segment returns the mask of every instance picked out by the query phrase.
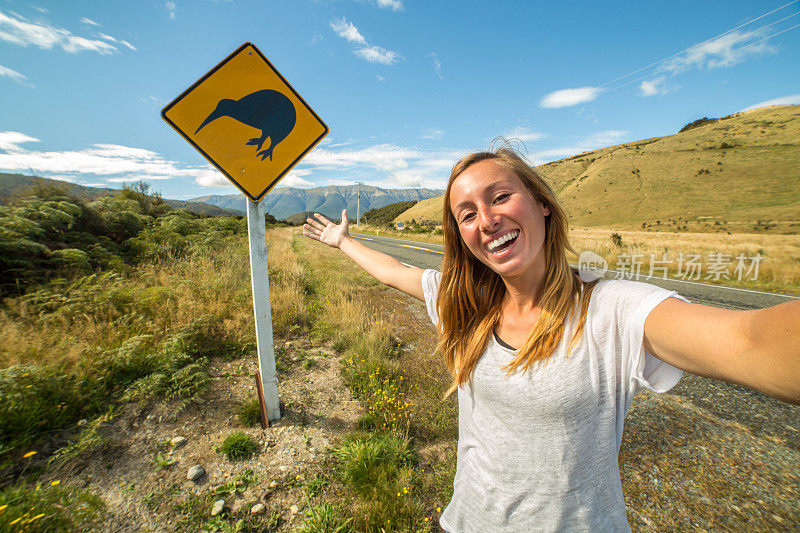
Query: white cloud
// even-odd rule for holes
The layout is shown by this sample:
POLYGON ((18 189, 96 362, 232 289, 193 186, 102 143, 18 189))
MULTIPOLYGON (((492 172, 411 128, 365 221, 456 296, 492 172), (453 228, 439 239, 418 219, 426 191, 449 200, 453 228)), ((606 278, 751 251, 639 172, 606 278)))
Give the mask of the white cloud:
POLYGON ((43 14, 45 14, 49 13, 49 10, 43 7, 37 6, 32 6, 35 10, 43 14))
POLYGON ((383 76, 379 74, 376 75, 377 80, 381 82, 385 82, 386 80, 387 79, 383 76))
POLYGON ((353 51, 355 54, 369 62, 381 64, 390 65, 395 63, 403 57, 393 51, 382 48, 378 46, 370 46, 353 51))
POLYGON ((145 104, 161 108, 165 106, 167 102, 165 99, 151 95, 146 97, 139 97, 139 101, 145 104))
POLYGON ((366 46, 367 44, 366 40, 363 36, 353 24, 343 17, 340 19, 331 21, 330 25, 336 34, 350 42, 352 42, 366 46))
POLYGON ((137 48, 129 42, 125 40, 119 40, 109 35, 102 33, 98 33, 98 36, 107 41, 115 43, 121 44, 134 51, 137 51, 137 48))
POLYGON ((110 182, 132 181, 137 179, 158 180, 185 178, 195 179, 198 184, 210 186, 231 186, 229 182, 215 169, 209 165, 197 166, 188 166, 166 159, 161 155, 151 150, 112 144, 96 144, 82 150, 42 151, 28 150, 20 145, 40 141, 20 132, 6 131, 0 134, 0 169, 4 171, 26 171, 31 169, 39 175, 56 177, 58 179, 75 180, 77 176, 94 176, 110 182))
POLYGON ((556 108, 567 107, 589 102, 596 99, 603 89, 596 87, 582 87, 578 88, 574 88, 558 90, 550 93, 543 97, 540 103, 540 107, 547 108, 556 108))
POLYGON ((76 53, 84 51, 91 51, 106 55, 114 53, 118 51, 117 47, 102 40, 87 38, 74 35, 66 29, 42 23, 28 21, 14 14, 8 15, 0 12, 0 39, 12 44, 26 47, 31 45, 44 49, 60 48, 69 53, 76 53))
POLYGON ((303 160, 304 166, 313 166, 327 169, 347 167, 354 167, 363 166, 379 170, 387 171, 408 168, 408 159, 420 157, 420 153, 414 150, 387 144, 381 144, 358 150, 349 150, 335 151, 324 148, 318 148, 310 152, 303 160))
POLYGON ((427 128, 422 130, 421 138, 424 139, 433 140, 440 139, 444 136, 445 132, 444 130, 436 128, 427 128))
POLYGON ((435 73, 439 79, 443 79, 442 68, 442 64, 437 53, 433 52, 429 54, 433 61, 434 69, 435 73))
POLYGON ((293 187, 306 188, 313 187, 315 184, 303 178, 302 176, 306 176, 310 174, 312 170, 304 169, 298 169, 293 169, 279 182, 282 187, 293 187))
POLYGON ((422 187, 424 177, 415 169, 411 170, 403 170, 392 173, 392 178, 391 183, 393 183, 395 187, 404 188, 415 188, 422 187))
POLYGON ((27 80, 26 76, 10 68, 0 65, 0 77, 7 77, 15 82, 29 87, 33 87, 27 80))
POLYGON ((198 173, 195 179, 196 183, 202 187, 225 188, 229 188, 233 185, 224 175, 214 168, 210 168, 202 170, 198 173))
POLYGON ((607 145, 620 142, 624 138, 629 135, 629 131, 619 130, 604 130, 593 134, 586 138, 584 142, 584 146, 590 146, 586 149, 593 149, 607 145))
POLYGON ((533 131, 528 128, 524 127, 517 127, 502 135, 504 137, 510 139, 517 139, 523 142, 529 142, 538 140, 546 136, 539 132, 533 131))
POLYGON ((402 0, 376 0, 376 4, 381 8, 390 9, 395 12, 402 11, 404 10, 404 6, 402 0))
POLYGON ((393 64, 402 59, 401 55, 393 51, 385 49, 379 46, 369 45, 364 37, 358 30, 356 26, 343 17, 340 19, 331 21, 330 25, 336 34, 350 42, 354 43, 361 46, 353 52, 355 54, 368 62, 389 65, 393 64))
POLYGON ((574 145, 554 148, 535 152, 533 161, 536 165, 572 156, 581 153, 621 143, 631 132, 620 130, 603 130, 595 133, 581 140, 574 145))
POLYGON ((660 70, 676 74, 692 68, 713 68, 730 67, 754 56, 765 54, 776 53, 777 49, 771 46, 766 42, 758 42, 764 35, 762 29, 748 32, 735 31, 703 43, 693 46, 677 57, 666 62, 659 67, 660 70))
POLYGON ((39 142, 39 139, 34 138, 19 132, 11 131, 0 132, 0 150, 11 152, 22 150, 24 150, 18 145, 31 142, 39 142))
POLYGON ((167 9, 169 15, 169 19, 171 20, 175 20, 176 16, 176 12, 177 8, 175 3, 171 1, 167 1, 165 4, 165 8, 167 9))
POLYGON ((88 18, 84 17, 80 19, 80 22, 91 26, 99 27, 101 25, 98 23, 88 18))
POLYGON ((800 104, 800 94, 796 94, 792 95, 789 95, 769 100, 758 103, 741 110, 745 111, 763 107, 781 105, 796 105, 800 104))
POLYGON ((664 76, 662 76, 652 80, 643 80, 639 87, 641 96, 651 96, 659 94, 664 94, 665 90, 658 86, 667 78, 664 76))

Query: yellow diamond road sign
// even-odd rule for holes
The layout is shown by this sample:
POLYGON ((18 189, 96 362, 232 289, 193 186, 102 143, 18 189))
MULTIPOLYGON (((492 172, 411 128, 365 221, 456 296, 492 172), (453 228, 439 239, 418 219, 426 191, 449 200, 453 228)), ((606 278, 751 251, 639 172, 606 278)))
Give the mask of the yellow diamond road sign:
POLYGON ((256 203, 279 182, 300 159, 328 133, 328 127, 257 48, 252 43, 245 43, 162 110, 162 117, 246 195, 256 203))

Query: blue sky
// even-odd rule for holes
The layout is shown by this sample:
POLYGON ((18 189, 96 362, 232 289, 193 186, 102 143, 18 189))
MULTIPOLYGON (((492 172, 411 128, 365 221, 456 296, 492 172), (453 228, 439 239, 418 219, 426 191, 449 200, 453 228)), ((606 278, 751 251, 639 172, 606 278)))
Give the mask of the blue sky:
POLYGON ((120 187, 123 182, 143 179, 169 199, 239 192, 161 119, 160 110, 243 42, 254 42, 328 125, 331 133, 278 185, 306 187, 361 182, 388 188, 422 187, 443 188, 452 163, 462 154, 487 147, 497 135, 522 139, 531 160, 539 163, 618 143, 675 133, 686 123, 704 116, 719 117, 764 103, 800 103, 800 2, 727 0, 655 2, 411 2, 406 0, 178 1, 0 1, 0 171, 40 175, 92 186, 120 187))

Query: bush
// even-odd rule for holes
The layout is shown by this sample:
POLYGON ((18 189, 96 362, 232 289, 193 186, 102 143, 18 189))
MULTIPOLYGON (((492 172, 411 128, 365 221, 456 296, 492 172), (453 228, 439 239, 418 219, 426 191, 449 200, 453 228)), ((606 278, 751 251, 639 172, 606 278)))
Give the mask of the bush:
POLYGON ((21 485, 6 487, 0 493, 0 513, 0 531, 31 531, 60 533, 66 531, 87 531, 101 529, 105 505, 101 499, 87 491, 73 487, 67 487, 45 483, 44 486, 31 487, 27 485, 21 485))
POLYGON ((241 423, 246 426, 252 426, 260 422, 261 418, 261 410, 260 401, 256 398, 240 403, 237 409, 237 414, 241 423))
POLYGON ((390 204, 380 208, 369 210, 363 214, 362 219, 365 223, 376 226, 387 224, 391 224, 394 219, 402 213, 410 208, 418 202, 416 201, 408 201, 390 204))
POLYGON ((225 455, 228 459, 233 461, 238 460, 247 459, 251 457, 258 447, 256 441, 248 435, 242 432, 235 432, 228 436, 219 447, 217 447, 216 451, 225 455))
POLYGON ((59 269, 66 272, 78 274, 85 274, 91 272, 90 257, 86 252, 73 248, 54 250, 51 255, 51 262, 59 269))
MULTIPOLYGON (((348 436, 341 446, 334 450, 334 456, 338 463, 338 470, 343 482, 360 497, 363 509, 363 516, 367 519, 366 530, 378 530, 389 522, 399 531, 417 531, 421 522, 421 513, 414 501, 413 494, 414 472, 419 460, 412 451, 407 439, 393 434, 366 433, 348 436)), ((356 510, 356 516, 362 515, 356 510)))
POLYGON ((714 123, 720 119, 713 118, 709 119, 707 116, 702 118, 694 121, 687 124, 678 131, 681 133, 704 125, 714 123))
POLYGON ((326 503, 322 503, 311 508, 306 512, 305 521, 297 530, 298 533, 350 533, 354 531, 352 524, 352 517, 347 519, 344 512, 339 506, 326 503))
POLYGON ((88 413, 93 403, 97 402, 97 394, 91 394, 95 389, 93 382, 82 383, 73 376, 64 375, 56 370, 46 369, 36 366, 13 366, 0 370, 0 442, 12 450, 21 451, 43 435, 62 428, 77 421, 80 417, 88 413))

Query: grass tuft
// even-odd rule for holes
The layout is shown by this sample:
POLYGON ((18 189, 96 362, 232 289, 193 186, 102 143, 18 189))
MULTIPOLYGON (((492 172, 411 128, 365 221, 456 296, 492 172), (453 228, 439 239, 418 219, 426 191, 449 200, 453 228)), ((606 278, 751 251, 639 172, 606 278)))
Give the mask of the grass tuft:
POLYGON ((257 449, 257 442, 250 436, 242 432, 235 432, 228 436, 216 450, 226 456, 229 460, 236 461, 250 458, 257 449))
POLYGON ((354 531, 352 524, 352 517, 348 518, 339 506, 327 503, 322 503, 307 510, 304 523, 297 530, 298 533, 350 533, 354 531))

